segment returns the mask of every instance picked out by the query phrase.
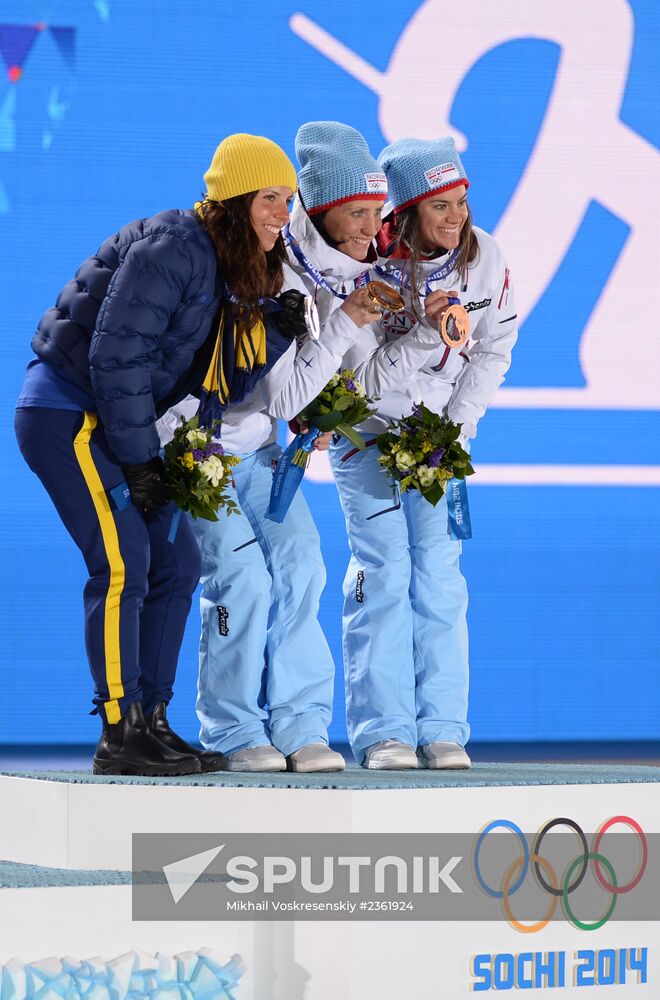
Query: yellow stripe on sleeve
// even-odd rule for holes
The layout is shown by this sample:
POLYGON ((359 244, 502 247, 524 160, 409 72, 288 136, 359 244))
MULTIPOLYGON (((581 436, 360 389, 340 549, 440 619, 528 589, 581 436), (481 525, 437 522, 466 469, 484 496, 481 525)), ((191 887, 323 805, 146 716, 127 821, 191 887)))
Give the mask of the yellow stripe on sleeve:
POLYGON ((119 722, 121 717, 118 702, 124 695, 121 666, 120 633, 120 603, 125 583, 125 566, 120 550, 117 529, 105 490, 91 453, 90 440, 98 420, 95 414, 85 412, 83 424, 74 441, 74 451, 92 499, 98 519, 110 572, 109 586, 105 601, 104 628, 104 647, 107 685, 110 698, 104 705, 108 722, 112 724, 119 722))

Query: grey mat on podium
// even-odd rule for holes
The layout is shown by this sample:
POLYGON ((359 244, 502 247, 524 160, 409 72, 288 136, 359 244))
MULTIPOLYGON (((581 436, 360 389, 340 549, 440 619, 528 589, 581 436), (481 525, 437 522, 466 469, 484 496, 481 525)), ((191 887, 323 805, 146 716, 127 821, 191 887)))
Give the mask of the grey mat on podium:
POLYGON ((619 764, 521 763, 475 763, 470 770, 445 770, 371 771, 350 764, 345 771, 325 774, 221 772, 168 778, 94 775, 86 771, 1 771, 2 775, 55 782, 132 785, 169 785, 261 788, 281 788, 367 790, 425 788, 510 786, 564 785, 660 782, 660 766, 619 764))

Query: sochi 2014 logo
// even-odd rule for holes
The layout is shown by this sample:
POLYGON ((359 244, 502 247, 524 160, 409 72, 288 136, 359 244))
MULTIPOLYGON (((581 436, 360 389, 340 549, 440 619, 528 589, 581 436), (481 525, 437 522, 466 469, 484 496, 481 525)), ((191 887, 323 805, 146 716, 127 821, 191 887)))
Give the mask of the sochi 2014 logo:
POLYGON ((519 826, 509 819, 497 819, 484 826, 475 840, 472 852, 472 868, 475 881, 483 893, 500 901, 502 910, 510 926, 522 933, 534 933, 542 930, 552 920, 560 900, 566 920, 576 928, 585 931, 594 931, 605 925, 613 915, 618 897, 634 890, 642 880, 648 864, 648 845, 646 836, 639 823, 630 816, 616 815, 603 822, 593 836, 589 845, 585 832, 575 820, 565 817, 559 817, 546 822, 534 837, 531 845, 519 826), (635 834, 638 843, 636 871, 622 883, 613 863, 603 852, 603 837, 616 826, 623 826, 635 834), (493 834, 500 831, 510 832, 519 846, 519 855, 494 879, 484 871, 485 866, 482 857, 487 840, 493 834), (532 923, 524 923, 513 914, 512 898, 522 887, 531 871, 536 887, 548 896, 547 908, 543 918, 532 923), (574 911, 571 896, 583 883, 589 869, 598 888, 610 896, 600 916, 594 920, 581 919, 574 911), (542 853, 542 845, 550 833, 559 827, 572 832, 579 846, 579 853, 567 863, 559 875, 556 862, 542 853))

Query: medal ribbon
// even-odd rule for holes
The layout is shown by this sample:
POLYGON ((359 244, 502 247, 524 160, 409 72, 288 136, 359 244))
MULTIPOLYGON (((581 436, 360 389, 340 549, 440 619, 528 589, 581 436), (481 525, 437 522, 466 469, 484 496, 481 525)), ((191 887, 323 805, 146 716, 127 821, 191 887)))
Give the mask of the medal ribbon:
POLYGON ((268 511, 265 517, 277 523, 282 523, 301 483, 316 439, 322 433, 319 429, 313 426, 303 434, 297 434, 280 457, 274 471, 268 511))
POLYGON ((466 484, 464 480, 452 479, 447 483, 446 492, 448 511, 448 533, 453 540, 467 540, 472 538, 471 522, 466 484))
MULTIPOLYGON (((453 270, 460 248, 453 251, 442 265, 426 277, 425 295, 429 294, 431 290, 431 283, 446 278, 453 270)), ((386 269, 377 264, 375 271, 386 280, 390 277, 394 278, 402 288, 408 288, 410 285, 410 278, 409 273, 395 267, 386 269)))
MULTIPOLYGON (((225 280, 222 279, 223 290, 225 298, 229 300, 232 304, 237 305, 241 305, 242 304, 238 298, 231 292, 225 280)), ((266 299, 262 297, 257 300, 257 305, 262 306, 266 300, 266 299)))
MULTIPOLYGON (((298 261, 313 280, 316 285, 331 293, 333 295, 343 300, 347 298, 349 293, 341 293, 330 285, 301 249, 299 245, 290 235, 289 226, 287 226, 283 232, 285 244, 289 247, 298 261)), ((354 279, 354 288, 362 287, 368 283, 368 269, 354 279)))

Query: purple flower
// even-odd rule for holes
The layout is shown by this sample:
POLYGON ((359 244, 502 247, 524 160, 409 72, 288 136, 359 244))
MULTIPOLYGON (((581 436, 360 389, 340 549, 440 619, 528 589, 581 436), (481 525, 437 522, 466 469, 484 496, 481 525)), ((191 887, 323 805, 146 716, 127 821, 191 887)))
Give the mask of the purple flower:
POLYGON ((353 392, 357 392, 356 386, 354 381, 349 378, 346 378, 345 383, 345 387, 348 391, 353 392))
POLYGON ((205 451, 202 449, 193 449, 193 452, 192 452, 195 462, 202 462, 206 457, 205 451))
POLYGON ((443 457, 445 453, 445 449, 441 447, 435 451, 429 456, 428 463, 429 467, 434 468, 439 466, 443 457))
POLYGON ((413 415, 417 417, 421 417, 422 415, 422 410, 420 406, 416 403, 414 403, 412 407, 412 415, 413 415))
POLYGON ((218 442, 211 442, 206 449, 206 456, 208 457, 214 455, 224 455, 225 453, 223 446, 218 442))

